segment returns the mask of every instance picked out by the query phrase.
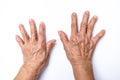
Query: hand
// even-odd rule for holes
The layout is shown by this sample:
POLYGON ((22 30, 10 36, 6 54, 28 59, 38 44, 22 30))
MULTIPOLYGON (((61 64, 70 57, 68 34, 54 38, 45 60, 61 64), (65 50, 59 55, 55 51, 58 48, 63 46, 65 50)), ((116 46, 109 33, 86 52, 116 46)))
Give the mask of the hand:
MULTIPOLYGON (((26 69, 28 69, 30 73, 30 69, 33 72, 35 72, 35 76, 36 75, 40 74, 45 67, 48 63, 49 58, 51 49, 52 49, 55 43, 55 40, 54 39, 49 41, 46 43, 45 29, 45 25, 42 21, 40 24, 39 29, 39 34, 37 31, 36 26, 34 20, 31 19, 29 22, 31 31, 31 37, 28 35, 23 25, 21 23, 19 26, 20 31, 22 35, 23 39, 19 36, 17 34, 16 38, 17 42, 18 42, 22 50, 24 61, 23 67, 26 69)), ((28 72, 27 74, 29 74, 28 72)), ((30 80, 32 80, 31 78, 30 80)))
POLYGON ((71 19, 71 34, 70 41, 67 36, 63 31, 59 31, 60 38, 63 44, 64 48, 66 52, 66 54, 69 60, 72 65, 74 71, 75 77, 76 75, 76 80, 93 80, 91 79, 85 79, 86 76, 91 76, 88 74, 92 73, 92 67, 91 62, 93 53, 96 46, 96 45, 100 39, 101 39, 105 32, 105 30, 100 31, 95 37, 92 37, 92 34, 94 26, 97 20, 97 16, 93 16, 93 17, 88 24, 89 16, 90 15, 88 11, 86 11, 83 16, 83 18, 80 26, 80 30, 78 30, 77 20, 77 16, 76 13, 73 13, 71 19), (79 78, 79 76, 84 76, 83 78, 79 78), (78 71, 80 70, 81 72, 78 71), (88 71, 85 71, 86 70, 88 71), (86 75, 87 74, 89 75, 86 75))

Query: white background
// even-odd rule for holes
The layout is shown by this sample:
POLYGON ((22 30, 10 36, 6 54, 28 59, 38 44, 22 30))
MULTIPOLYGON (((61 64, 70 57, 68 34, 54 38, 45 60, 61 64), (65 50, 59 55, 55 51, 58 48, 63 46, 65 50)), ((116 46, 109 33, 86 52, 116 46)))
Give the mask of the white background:
POLYGON ((20 35, 19 28, 18 30, 18 25, 22 22, 29 33, 29 26, 28 21, 31 17, 32 18, 36 21, 36 25, 38 26, 40 21, 44 21, 46 25, 47 37, 48 40, 53 39, 53 38, 57 40, 56 44, 51 54, 50 62, 49 65, 41 76, 39 80, 74 80, 74 76, 73 75, 71 66, 68 60, 67 59, 61 43, 57 32, 58 30, 62 30, 66 32, 69 36, 70 35, 71 15, 72 12, 76 12, 78 14, 79 18, 79 23, 80 23, 83 13, 85 10, 89 10, 91 13, 91 17, 96 14, 99 18, 99 19, 94 29, 94 35, 102 29, 106 29, 106 33, 104 37, 98 44, 93 57, 93 64, 94 72, 96 80, 120 80, 120 28, 120 1, 118 0, 0 0, 0 80, 13 80, 13 79, 17 73, 23 62, 22 55, 20 48, 15 39, 15 35, 18 34, 20 35))

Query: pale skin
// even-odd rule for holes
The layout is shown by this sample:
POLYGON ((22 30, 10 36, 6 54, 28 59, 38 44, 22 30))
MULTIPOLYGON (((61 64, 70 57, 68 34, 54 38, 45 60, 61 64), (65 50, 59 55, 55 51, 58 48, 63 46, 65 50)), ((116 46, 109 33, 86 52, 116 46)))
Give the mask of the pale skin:
POLYGON ((45 25, 42 21, 39 26, 39 31, 37 31, 36 26, 36 25, 33 19, 31 19, 29 20, 31 36, 29 36, 24 27, 21 23, 19 26, 19 28, 22 35, 22 39, 18 34, 16 37, 16 39, 21 48, 23 55, 23 60, 24 62, 18 73, 14 79, 15 80, 38 80, 38 77, 42 72, 48 63, 50 55, 50 51, 51 51, 55 43, 55 39, 49 40, 51 41, 46 42, 45 29, 45 25))
POLYGON ((91 20, 89 22, 89 15, 90 15, 89 11, 86 11, 83 16, 80 26, 80 30, 78 30, 77 19, 77 15, 76 13, 72 13, 71 20, 71 35, 69 40, 65 32, 61 31, 58 31, 60 38, 63 44, 64 49, 66 53, 67 57, 70 62, 72 66, 75 79, 76 80, 94 80, 94 76, 92 64, 92 59, 93 53, 98 42, 103 36, 105 34, 105 30, 101 30, 97 35, 93 37, 92 35, 93 29, 97 20, 97 16, 93 16, 91 20))

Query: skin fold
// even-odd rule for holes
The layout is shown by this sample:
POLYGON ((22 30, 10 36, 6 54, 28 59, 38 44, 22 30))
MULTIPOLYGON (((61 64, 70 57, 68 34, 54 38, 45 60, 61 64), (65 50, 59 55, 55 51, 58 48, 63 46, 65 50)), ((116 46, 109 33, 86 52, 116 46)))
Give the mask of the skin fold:
POLYGON ((53 39, 47 42, 46 43, 45 28, 45 24, 42 22, 40 23, 39 28, 39 32, 37 32, 36 26, 34 20, 32 19, 31 18, 29 22, 31 31, 30 30, 31 36, 29 36, 24 27, 21 23, 19 26, 19 28, 22 35, 22 39, 21 37, 17 35, 16 38, 17 41, 21 48, 23 55, 23 60, 24 62, 21 68, 18 73, 14 79, 15 80, 37 80, 39 75, 39 73, 40 75, 48 63, 50 55, 50 52, 53 47, 55 43, 55 40, 53 39))
POLYGON ((89 21, 90 12, 88 11, 86 11, 83 15, 83 16, 80 26, 80 30, 78 30, 77 15, 76 13, 72 13, 71 18, 71 35, 69 40, 65 32, 61 31, 58 31, 60 38, 63 44, 64 49, 66 53, 67 57, 70 62, 72 66, 75 78, 75 80, 94 80, 94 76, 92 64, 92 59, 93 53, 95 49, 96 45, 101 38, 102 38, 105 33, 105 30, 101 30, 95 37, 92 37, 92 35, 93 29, 98 18, 97 16, 93 16, 91 20, 89 21))

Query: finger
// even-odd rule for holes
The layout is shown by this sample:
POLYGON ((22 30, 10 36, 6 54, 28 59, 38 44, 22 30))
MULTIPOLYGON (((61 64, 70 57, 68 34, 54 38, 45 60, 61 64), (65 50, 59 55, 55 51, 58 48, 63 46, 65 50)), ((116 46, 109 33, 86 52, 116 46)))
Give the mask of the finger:
POLYGON ((27 42, 29 40, 29 36, 26 31, 23 25, 21 24, 20 23, 19 28, 21 33, 24 41, 27 42))
POLYGON ((42 21, 39 26, 39 39, 40 43, 45 43, 46 39, 45 29, 45 25, 42 21))
POLYGON ((88 23, 89 15, 89 11, 86 11, 83 16, 81 24, 80 31, 81 32, 84 37, 85 35, 88 23))
POLYGON ((31 40, 33 41, 37 40, 37 32, 36 25, 33 19, 30 19, 29 21, 31 32, 31 40))
POLYGON ((87 35, 88 39, 91 39, 94 26, 98 18, 97 16, 93 16, 93 18, 91 19, 87 29, 87 35))
POLYGON ((78 31, 77 20, 77 14, 76 13, 72 13, 71 20, 71 36, 76 35, 78 31))
POLYGON ((16 35, 16 40, 20 46, 21 48, 24 44, 24 41, 22 40, 20 36, 16 35))
POLYGON ((62 31, 58 31, 58 33, 63 44, 65 47, 66 42, 67 44, 69 40, 68 39, 67 35, 62 31))
POLYGON ((47 45, 47 49, 46 47, 47 50, 48 55, 50 53, 52 49, 55 44, 56 40, 51 40, 49 41, 48 41, 46 45, 47 45))
POLYGON ((100 39, 104 36, 105 32, 105 30, 102 30, 92 39, 95 45, 97 44, 100 39))

